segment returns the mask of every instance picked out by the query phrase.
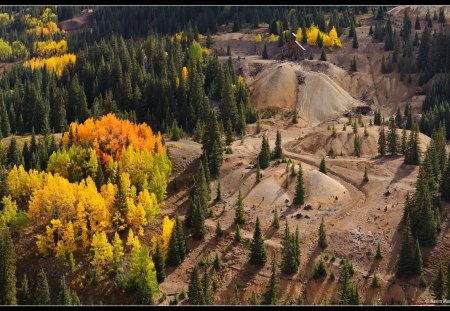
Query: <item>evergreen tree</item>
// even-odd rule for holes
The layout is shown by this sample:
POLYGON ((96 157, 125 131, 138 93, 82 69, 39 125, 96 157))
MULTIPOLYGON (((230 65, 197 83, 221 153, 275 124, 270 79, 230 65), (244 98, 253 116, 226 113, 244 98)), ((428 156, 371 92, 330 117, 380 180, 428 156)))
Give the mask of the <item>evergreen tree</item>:
POLYGON ((415 30, 420 30, 421 28, 418 14, 416 17, 415 24, 415 30))
POLYGON ((260 302, 258 297, 254 291, 253 290, 252 295, 248 302, 248 305, 260 305, 260 302))
POLYGON ((323 61, 327 61, 327 59, 326 54, 324 49, 322 47, 321 52, 320 60, 323 61))
POLYGON ((222 199, 221 191, 221 187, 220 180, 218 181, 217 190, 216 201, 221 201, 222 199))
POLYGON ((327 169, 325 159, 323 156, 322 159, 320 163, 319 170, 321 172, 324 174, 327 174, 327 169))
POLYGON ((274 216, 273 219, 272 224, 271 224, 274 229, 278 230, 280 226, 279 223, 280 218, 279 217, 278 210, 279 209, 275 208, 274 216))
POLYGON ((350 71, 355 72, 357 71, 357 65, 355 56, 354 55, 352 62, 351 60, 350 71))
POLYGON ((194 196, 191 202, 192 215, 191 222, 191 228, 192 236, 196 239, 202 239, 205 233, 205 219, 204 212, 201 207, 200 204, 199 200, 197 196, 194 196))
POLYGON ((378 142, 378 152, 381 156, 385 156, 386 154, 386 140, 385 135, 384 126, 382 126, 380 132, 378 142))
POLYGON ((261 178, 260 166, 259 161, 259 156, 256 161, 257 161, 256 168, 256 183, 259 183, 261 178))
POLYGON ((14 165, 20 165, 21 163, 21 159, 20 154, 17 148, 17 144, 16 137, 12 135, 10 145, 8 148, 7 153, 7 160, 9 164, 14 165))
POLYGON ((275 145, 275 146, 272 157, 274 159, 279 159, 283 157, 282 149, 281 144, 281 134, 279 130, 277 130, 275 145))
POLYGON ((66 282, 65 280, 65 276, 63 275, 60 282, 60 288, 58 300, 59 300, 59 305, 72 305, 72 298, 69 287, 68 287, 66 282))
POLYGON ((230 119, 229 118, 227 123, 226 130, 226 145, 231 145, 234 139, 233 138, 233 131, 232 124, 230 119))
POLYGON ((445 296, 446 292, 445 290, 446 286, 445 282, 446 282, 445 278, 445 274, 442 263, 440 263, 436 274, 432 284, 432 288, 433 296, 434 296, 436 300, 443 300, 445 296))
POLYGON ((360 139, 358 135, 355 135, 354 142, 355 155, 358 157, 360 157, 361 153, 361 146, 360 139))
POLYGON ((219 128, 219 126, 214 110, 211 110, 205 129, 205 133, 202 140, 203 148, 204 152, 208 158, 209 168, 211 176, 216 177, 218 176, 223 160, 223 154, 222 137, 219 128))
POLYGON ((203 295, 203 304, 206 305, 213 305, 214 303, 213 292, 212 285, 210 280, 210 276, 206 273, 204 273, 201 281, 202 285, 203 295))
POLYGON ((245 222, 244 206, 243 205, 241 191, 239 190, 238 200, 237 205, 235 211, 235 216, 234 223, 237 224, 244 224, 245 222))
POLYGON ((273 252, 272 261, 271 275, 264 297, 264 304, 267 305, 277 305, 278 300, 278 296, 279 284, 280 283, 276 265, 275 256, 275 251, 273 252))
POLYGON ((358 49, 359 45, 357 38, 357 35, 355 30, 352 43, 352 48, 354 49, 358 49))
POLYGON ((239 297, 239 293, 237 285, 234 286, 233 295, 233 299, 231 304, 234 305, 238 305, 240 304, 239 297))
POLYGON ((177 213, 175 216, 175 225, 172 231, 176 231, 178 246, 178 253, 180 257, 181 262, 182 261, 186 258, 187 250, 186 241, 184 232, 183 227, 183 222, 182 224, 179 218, 177 213))
POLYGON ((241 242, 242 238, 241 234, 240 233, 240 227, 238 223, 236 226, 236 229, 234 237, 234 241, 238 243, 241 242))
POLYGON ((423 272, 423 264, 421 252, 419 242, 417 238, 415 243, 414 258, 414 271, 416 275, 421 275, 423 272))
POLYGON ((0 240, 0 303, 4 305, 17 305, 16 292, 16 285, 17 281, 16 276, 16 261, 17 261, 14 243, 11 237, 8 227, 4 226, 4 228, 0 228, 1 231, 0 240))
POLYGON ((251 246, 250 263, 253 264, 263 266, 266 261, 266 252, 263 239, 262 232, 260 226, 259 217, 257 217, 256 222, 253 238, 251 242, 251 246))
POLYGON ((223 235, 223 229, 222 229, 219 221, 217 221, 216 226, 216 232, 215 230, 216 237, 222 237, 223 235))
MULTIPOLYGON (((164 280, 166 276, 165 273, 165 264, 163 254, 161 249, 159 240, 158 240, 156 245, 156 249, 154 254, 152 255, 152 259, 155 267, 157 280, 159 284, 160 283, 164 280)), ((172 236, 176 236, 176 231, 174 235, 174 231, 176 230, 172 230, 172 232, 169 244, 168 258, 168 262, 169 262, 169 253, 171 253, 170 255, 174 257, 173 250, 172 253, 169 250, 173 248, 172 243, 175 244, 172 239, 172 236)), ((174 241, 177 242, 177 240, 174 241)), ((178 258, 179 260, 179 255, 178 258)))
POLYGON ((292 118, 292 122, 293 124, 297 124, 298 122, 298 114, 296 109, 295 108, 293 114, 292 118))
POLYGON ((344 262, 341 273, 339 279, 340 286, 339 293, 339 304, 342 305, 349 305, 353 294, 350 282, 351 276, 350 271, 350 267, 347 261, 344 261, 344 262))
POLYGON ((377 248, 376 252, 375 259, 379 260, 383 258, 381 251, 381 247, 379 241, 377 244, 377 248))
POLYGON ((261 148, 261 150, 258 156, 259 164, 261 169, 264 169, 268 167, 269 166, 270 156, 270 149, 269 145, 268 140, 269 139, 264 136, 263 136, 261 148))
POLYGON ((366 183, 369 181, 367 169, 367 167, 365 167, 363 179, 363 182, 366 183))
POLYGON ((297 175, 297 179, 295 196, 293 202, 295 204, 300 205, 304 204, 305 197, 306 191, 304 185, 303 177, 303 173, 301 165, 301 163, 299 163, 299 170, 297 175))
POLYGON ((20 283, 20 286, 17 291, 17 295, 18 301, 20 305, 32 305, 32 303, 33 303, 31 294, 26 273, 25 273, 20 283))
POLYGON ((381 286, 380 281, 380 280, 375 272, 374 275, 372 279, 371 286, 371 287, 375 288, 379 288, 381 286))
POLYGON ((262 59, 269 59, 267 47, 267 45, 265 41, 263 50, 262 55, 262 59))
POLYGON ((410 276, 414 273, 413 258, 414 243, 411 231, 411 224, 409 215, 408 213, 405 221, 405 225, 404 229, 402 246, 400 252, 399 258, 397 266, 397 275, 400 277, 406 277, 410 276))
POLYGON ((41 270, 38 274, 38 280, 35 292, 34 299, 34 304, 41 305, 50 305, 51 300, 50 295, 49 287, 46 274, 42 268, 41 270))
POLYGON ((113 204, 114 216, 113 220, 116 230, 120 232, 121 231, 125 230, 126 227, 127 211, 128 210, 127 205, 126 191, 123 184, 120 166, 118 166, 115 176, 115 181, 117 185, 117 191, 115 194, 113 204))
POLYGON ((217 253, 216 252, 215 258, 213 262, 213 266, 215 270, 220 270, 222 267, 222 263, 217 253))
POLYGON ((191 275, 188 288, 188 303, 191 305, 202 305, 204 301, 204 297, 202 285, 200 277, 200 274, 197 265, 195 265, 191 273, 191 275))
POLYGON ((323 249, 327 247, 328 245, 326 235, 325 226, 323 216, 321 222, 321 223, 319 227, 319 235, 318 246, 322 248, 323 249))

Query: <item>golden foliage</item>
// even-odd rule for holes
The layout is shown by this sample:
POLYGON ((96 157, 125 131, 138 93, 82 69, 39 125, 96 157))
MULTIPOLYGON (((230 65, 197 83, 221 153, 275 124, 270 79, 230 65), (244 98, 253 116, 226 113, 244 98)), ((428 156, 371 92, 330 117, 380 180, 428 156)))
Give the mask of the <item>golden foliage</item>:
POLYGON ((38 69, 45 67, 48 72, 55 72, 60 77, 65 66, 69 64, 75 64, 76 60, 76 54, 64 54, 64 55, 49 57, 51 58, 33 58, 25 62, 24 61, 24 66, 29 67, 33 70, 38 69))
MULTIPOLYGON (((165 258, 169 247, 169 243, 173 228, 174 228, 175 223, 175 219, 171 219, 166 215, 163 220, 162 227, 162 233, 160 237, 160 243, 161 249, 164 256, 165 258)), ((151 241, 152 243, 152 252, 154 253, 156 250, 156 245, 159 238, 159 237, 153 236, 151 241)))
POLYGON ((52 41, 54 40, 44 41, 39 41, 34 43, 34 50, 36 54, 37 52, 38 57, 47 58, 57 55, 57 56, 61 56, 67 53, 68 51, 67 41, 63 39, 58 42, 52 41))
POLYGON ((306 29, 307 43, 310 45, 315 45, 317 44, 318 34, 322 39, 323 47, 329 48, 335 46, 339 47, 343 47, 337 35, 337 33, 335 27, 334 27, 330 30, 329 34, 320 31, 318 27, 313 23, 310 27, 306 29))

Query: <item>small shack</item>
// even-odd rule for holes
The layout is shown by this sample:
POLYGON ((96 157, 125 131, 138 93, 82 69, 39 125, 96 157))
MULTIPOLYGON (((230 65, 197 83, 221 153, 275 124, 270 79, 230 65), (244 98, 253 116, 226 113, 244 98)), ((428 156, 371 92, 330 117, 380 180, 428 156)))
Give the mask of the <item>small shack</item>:
POLYGON ((306 51, 305 47, 302 46, 300 42, 297 41, 297 39, 296 34, 292 33, 291 33, 288 44, 288 57, 293 60, 302 60, 306 58, 306 51))

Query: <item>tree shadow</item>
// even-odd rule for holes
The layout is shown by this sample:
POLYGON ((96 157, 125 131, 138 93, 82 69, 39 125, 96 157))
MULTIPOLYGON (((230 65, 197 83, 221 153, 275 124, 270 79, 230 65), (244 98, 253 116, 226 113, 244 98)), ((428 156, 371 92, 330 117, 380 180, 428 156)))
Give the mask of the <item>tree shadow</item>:
POLYGON ((398 167, 397 171, 394 175, 394 177, 391 181, 389 185, 389 186, 400 181, 401 180, 409 176, 413 171, 413 169, 409 168, 413 165, 409 165, 403 164, 398 167))
POLYGON ((403 241, 403 231, 404 225, 402 220, 397 227, 390 242, 392 249, 390 253, 391 255, 389 262, 387 266, 388 271, 386 272, 391 273, 396 274, 397 263, 396 265, 398 255, 400 251, 401 245, 403 241), (395 256, 392 255, 395 254, 395 256))

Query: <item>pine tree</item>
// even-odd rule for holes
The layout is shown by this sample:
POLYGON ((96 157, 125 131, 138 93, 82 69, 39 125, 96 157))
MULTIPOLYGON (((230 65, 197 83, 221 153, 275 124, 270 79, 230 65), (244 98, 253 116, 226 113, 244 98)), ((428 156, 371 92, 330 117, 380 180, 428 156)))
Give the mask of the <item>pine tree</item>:
POLYGON ((298 122, 298 115, 297 110, 295 107, 294 110, 292 118, 292 122, 293 124, 297 124, 298 122))
POLYGON ((355 30, 352 43, 352 48, 354 49, 358 49, 359 45, 357 38, 357 35, 355 30))
POLYGON ((418 14, 416 17, 415 24, 415 30, 420 30, 421 28, 418 14))
POLYGON ((397 145, 398 137, 396 129, 397 129, 395 122, 395 120, 393 116, 391 116, 389 120, 389 130, 387 138, 388 146, 388 152, 393 155, 395 155, 397 152, 397 145))
POLYGON ((180 262, 184 260, 186 258, 187 250, 186 241, 184 232, 183 228, 183 224, 180 220, 177 213, 176 213, 175 218, 175 225, 173 229, 176 232, 178 245, 178 253, 180 257, 180 262))
POLYGON ((219 221, 217 221, 216 226, 216 232, 215 230, 216 237, 222 237, 224 233, 219 221))
POLYGON ((240 227, 238 223, 236 226, 236 229, 234 237, 234 241, 238 243, 241 242, 242 238, 241 234, 240 233, 240 227))
POLYGON ((244 224, 245 222, 245 216, 244 207, 243 205, 241 191, 239 190, 237 206, 236 205, 234 223, 237 224, 244 224))
POLYGON ((219 129, 219 126, 214 110, 211 110, 205 129, 205 133, 202 140, 203 148, 204 152, 208 158, 209 167, 211 176, 216 177, 219 175, 221 166, 223 161, 223 155, 222 136, 219 129))
POLYGON ((319 171, 323 173, 323 174, 327 174, 327 169, 325 159, 323 156, 322 159, 320 163, 319 171))
POLYGON ((363 182, 366 183, 369 181, 367 169, 367 167, 365 167, 363 179, 363 182))
POLYGON ((371 286, 371 287, 375 288, 379 288, 381 286, 380 281, 380 280, 375 272, 374 275, 372 279, 371 286))
POLYGON ((38 274, 38 280, 34 297, 34 304, 41 305, 50 305, 51 300, 50 295, 49 287, 46 274, 42 268, 41 270, 38 274))
POLYGON ((252 295, 248 302, 248 305, 260 305, 260 302, 258 297, 254 291, 253 290, 252 295))
POLYGON ((323 216, 321 222, 321 223, 319 227, 319 235, 318 246, 322 248, 323 249, 327 247, 328 245, 326 235, 325 226, 323 216))
POLYGON ((263 136, 261 148, 261 150, 258 156, 259 164, 261 169, 264 169, 268 167, 269 166, 270 156, 270 150, 268 142, 268 138, 267 138, 264 136, 263 136))
POLYGON ((400 252, 399 259, 397 265, 397 275, 400 277, 406 277, 410 276, 414 273, 413 258, 413 254, 414 244, 412 235, 411 230, 411 224, 409 215, 408 213, 405 221, 405 225, 404 229, 402 246, 400 252))
POLYGON ((279 217, 278 210, 279 209, 275 208, 274 216, 273 219, 272 224, 271 224, 274 229, 278 230, 280 226, 279 223, 280 218, 279 217))
POLYGON ((233 138, 233 131, 232 124, 230 119, 228 119, 226 129, 226 145, 231 145, 234 139, 233 138))
POLYGON ((445 274, 442 263, 440 263, 436 274, 432 284, 432 288, 433 296, 434 296, 436 300, 443 300, 445 296, 446 292, 445 290, 446 286, 445 282, 446 282, 445 274))
POLYGON ((277 130, 275 145, 275 146, 272 157, 274 159, 279 159, 283 157, 282 149, 281 144, 281 134, 279 130, 277 130))
POLYGON ((350 71, 355 72, 357 71, 357 65, 355 56, 354 55, 352 62, 351 60, 350 71))
POLYGON ((378 142, 378 152, 381 156, 385 156, 386 154, 386 141, 384 127, 382 126, 381 128, 379 137, 378 142))
POLYGON ((216 252, 215 258, 213 262, 213 266, 215 270, 220 270, 222 267, 222 263, 217 253, 216 252))
POLYGON ((191 202, 192 213, 191 224, 191 228, 192 236, 196 239, 201 239, 204 237, 205 231, 205 219, 204 212, 201 208, 199 200, 200 201, 197 197, 198 196, 194 196, 191 202))
POLYGON ((16 261, 17 261, 14 243, 11 237, 9 229, 5 226, 4 228, 0 228, 1 231, 0 242, 0 303, 4 305, 17 305, 16 292, 16 285, 17 281, 16 276, 16 261))
POLYGON ((377 248, 376 252, 375 259, 379 260, 383 258, 381 251, 381 247, 379 241, 377 244, 377 248))
POLYGON ((326 54, 324 49, 322 47, 321 52, 320 60, 323 61, 327 61, 327 59, 326 54))
POLYGON ((421 252, 419 242, 417 238, 415 243, 414 260, 414 270, 416 275, 421 275, 423 272, 423 264, 421 252))
POLYGON ((256 161, 257 161, 256 168, 256 183, 259 183, 261 178, 260 166, 259 161, 259 156, 256 161))
POLYGON ((354 145, 355 155, 358 157, 362 156, 361 155, 361 146, 360 139, 358 135, 355 135, 354 141, 354 145))
POLYGON ((120 166, 118 166, 115 176, 115 181, 117 185, 117 191, 115 194, 113 204, 113 208, 115 216, 113 221, 116 229, 119 232, 125 230, 126 226, 127 212, 128 208, 127 207, 127 201, 124 187, 121 174, 120 166))
POLYGON ((212 285, 210 280, 210 276, 206 273, 204 273, 201 281, 203 293, 203 297, 204 299, 203 304, 206 305, 213 305, 214 303, 213 292, 212 285))
POLYGON ((17 144, 16 137, 12 135, 10 145, 7 151, 7 160, 9 164, 14 165, 20 165, 21 163, 21 159, 20 154, 17 148, 17 144))
POLYGON ((188 303, 191 305, 202 305, 204 300, 203 288, 202 287, 200 276, 197 265, 195 265, 192 271, 188 288, 188 303))
POLYGON ((343 267, 339 278, 340 287, 339 292, 339 304, 342 305, 349 305, 353 294, 350 282, 351 277, 350 272, 350 267, 347 261, 344 261, 343 267))
POLYGON ((306 193, 304 185, 303 177, 303 173, 301 165, 301 163, 299 163, 299 170, 297 175, 297 179, 295 196, 293 202, 295 204, 300 205, 304 204, 305 194, 306 193))
POLYGON ((72 298, 69 287, 67 285, 65 278, 65 276, 63 275, 60 282, 60 288, 58 300, 59 300, 59 305, 72 305, 72 298))
POLYGON ((256 222, 253 238, 251 242, 251 246, 250 263, 253 264, 261 266, 266 262, 266 252, 263 239, 262 232, 260 226, 259 217, 257 217, 256 222))
POLYGON ((216 201, 221 201, 222 199, 221 191, 221 187, 220 180, 218 181, 217 190, 216 201))
MULTIPOLYGON (((165 264, 163 254, 161 249, 159 240, 158 240, 156 245, 156 249, 154 254, 152 255, 152 259, 155 267, 157 280, 159 284, 160 283, 164 280, 166 276, 165 273, 165 264)), ((174 247, 171 244, 173 243, 172 238, 172 236, 176 236, 176 232, 174 235, 173 229, 172 233, 169 246, 169 250, 174 247)), ((169 252, 171 251, 168 251, 168 263, 169 261, 169 252)), ((173 251, 171 255, 172 257, 173 255, 173 251)))
POLYGON ((239 293, 237 285, 234 286, 233 295, 233 299, 231 305, 238 305, 240 304, 239 297, 239 293))
POLYGON ((31 292, 30 291, 27 277, 26 273, 25 273, 20 283, 20 287, 17 290, 17 295, 18 301, 20 305, 31 305, 33 301, 32 300, 31 292))
POLYGON ((275 251, 273 252, 272 261, 271 275, 264 297, 264 304, 267 305, 276 305, 278 301, 278 297, 279 283, 280 283, 276 265, 275 256, 275 251))
POLYGON ((262 58, 264 59, 268 59, 269 58, 267 49, 267 45, 265 41, 263 50, 262 54, 262 58))

